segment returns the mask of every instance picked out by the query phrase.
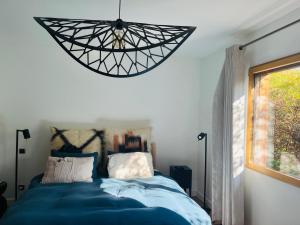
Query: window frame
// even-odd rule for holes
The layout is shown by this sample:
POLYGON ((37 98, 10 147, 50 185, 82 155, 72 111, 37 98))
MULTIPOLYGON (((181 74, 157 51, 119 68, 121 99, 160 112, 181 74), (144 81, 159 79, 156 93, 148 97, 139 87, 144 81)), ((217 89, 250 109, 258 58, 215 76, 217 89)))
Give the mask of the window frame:
POLYGON ((294 66, 300 65, 300 53, 298 53, 293 55, 282 58, 269 62, 252 67, 249 69, 248 78, 248 100, 247 119, 246 142, 246 167, 250 169, 263 174, 279 180, 283 182, 291 184, 300 187, 300 179, 295 178, 276 171, 256 164, 252 162, 251 158, 252 154, 253 130, 253 108, 254 86, 254 80, 256 75, 263 73, 269 72, 273 72, 294 66))

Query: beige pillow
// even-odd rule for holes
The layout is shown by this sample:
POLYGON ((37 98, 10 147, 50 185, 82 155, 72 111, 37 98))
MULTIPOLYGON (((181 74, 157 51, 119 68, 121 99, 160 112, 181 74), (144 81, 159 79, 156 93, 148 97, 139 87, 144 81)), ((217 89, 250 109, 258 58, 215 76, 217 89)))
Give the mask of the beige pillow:
POLYGON ((150 126, 145 128, 106 128, 105 131, 105 150, 108 151, 118 152, 119 148, 119 145, 123 145, 125 141, 125 135, 130 135, 137 136, 141 137, 142 145, 142 150, 143 152, 148 151, 146 152, 151 152, 151 130, 150 126))
POLYGON ((147 178, 151 177, 155 174, 154 173, 151 153, 137 152, 133 153, 120 153, 107 156, 109 157, 108 168, 108 173, 110 178, 123 179, 147 178))
POLYGON ((50 183, 62 183, 83 182, 92 182, 92 177, 93 165, 94 157, 85 157, 81 158, 71 157, 60 158, 56 157, 49 157, 46 165, 46 169, 43 176, 42 181, 43 184, 50 183))

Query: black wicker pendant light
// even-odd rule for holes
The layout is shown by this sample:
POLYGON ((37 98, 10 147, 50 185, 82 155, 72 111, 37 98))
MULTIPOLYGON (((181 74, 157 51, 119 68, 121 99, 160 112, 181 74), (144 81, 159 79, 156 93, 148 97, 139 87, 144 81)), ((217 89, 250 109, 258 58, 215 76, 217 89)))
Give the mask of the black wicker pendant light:
POLYGON ((33 17, 37 22, 49 32, 49 33, 66 52, 78 62, 87 68, 97 73, 107 76, 119 78, 123 78, 137 76, 149 71, 159 65, 164 61, 192 34, 196 27, 186 26, 160 25, 130 22, 123 21, 120 17, 121 4, 121 0, 119 0, 119 17, 116 21, 100 20, 73 19, 40 17, 33 17))

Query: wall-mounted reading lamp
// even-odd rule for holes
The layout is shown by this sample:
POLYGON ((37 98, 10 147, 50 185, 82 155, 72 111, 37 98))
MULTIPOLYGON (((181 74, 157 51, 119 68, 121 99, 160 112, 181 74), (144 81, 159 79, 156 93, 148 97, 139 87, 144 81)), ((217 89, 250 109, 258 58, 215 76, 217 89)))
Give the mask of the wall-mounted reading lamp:
POLYGON ((31 137, 28 129, 24 129, 22 130, 16 130, 16 154, 15 171, 15 200, 17 200, 18 194, 18 159, 19 153, 25 154, 25 150, 23 149, 19 149, 19 133, 22 133, 24 139, 29 139, 31 137))
POLYGON ((207 171, 206 173, 207 169, 207 133, 201 132, 198 136, 198 141, 201 141, 204 137, 205 139, 205 164, 204 179, 204 203, 203 201, 204 206, 204 210, 207 210, 206 205, 206 175, 207 171))

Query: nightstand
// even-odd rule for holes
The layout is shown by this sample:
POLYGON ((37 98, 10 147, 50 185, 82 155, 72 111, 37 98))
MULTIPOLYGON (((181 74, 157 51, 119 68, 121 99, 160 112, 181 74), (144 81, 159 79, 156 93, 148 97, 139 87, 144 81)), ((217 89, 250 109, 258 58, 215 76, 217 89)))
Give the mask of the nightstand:
POLYGON ((7 201, 2 195, 5 191, 7 187, 7 183, 3 181, 0 181, 0 218, 2 217, 5 212, 7 208, 7 201))
POLYGON ((192 170, 187 166, 172 165, 171 167, 170 165, 170 177, 172 177, 186 192, 186 189, 189 189, 189 195, 191 196, 192 178, 192 170))

